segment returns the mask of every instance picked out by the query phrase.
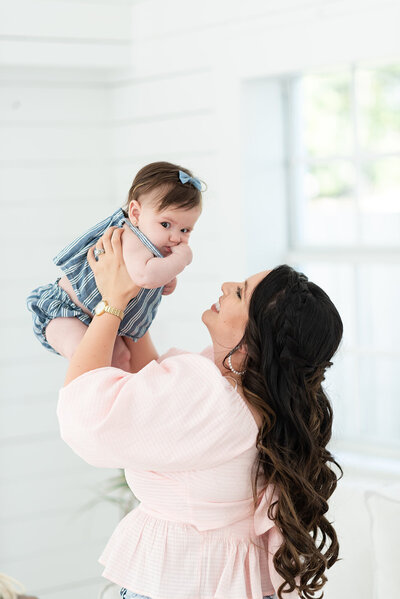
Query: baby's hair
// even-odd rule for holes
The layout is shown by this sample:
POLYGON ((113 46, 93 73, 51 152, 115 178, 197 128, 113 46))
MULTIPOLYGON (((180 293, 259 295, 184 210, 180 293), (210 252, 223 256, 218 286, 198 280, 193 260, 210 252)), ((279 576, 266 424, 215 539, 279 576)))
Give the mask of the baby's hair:
POLYGON ((156 204, 156 210, 159 212, 170 207, 174 209, 191 209, 197 207, 201 208, 202 200, 201 192, 191 182, 182 183, 179 177, 179 171, 183 171, 191 177, 193 177, 191 171, 178 165, 167 162, 153 162, 140 169, 136 175, 129 191, 127 202, 123 208, 127 213, 132 200, 139 200, 141 194, 145 193, 157 188, 165 188, 165 193, 161 194, 159 199, 156 204))

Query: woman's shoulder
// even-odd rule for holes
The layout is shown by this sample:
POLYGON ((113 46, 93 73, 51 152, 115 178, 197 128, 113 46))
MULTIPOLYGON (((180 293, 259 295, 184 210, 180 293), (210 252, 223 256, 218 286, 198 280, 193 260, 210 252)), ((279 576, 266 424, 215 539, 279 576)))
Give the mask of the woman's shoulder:
POLYGON ((211 345, 208 346, 200 352, 192 352, 185 350, 179 348, 173 347, 168 350, 157 359, 159 363, 167 358, 186 355, 189 356, 197 356, 204 357, 208 359, 213 361, 214 357, 213 349, 211 345))
POLYGON ((203 349, 201 353, 200 351, 200 355, 201 355, 213 361, 214 361, 214 353, 213 346, 211 345, 203 349))
POLYGON ((153 375, 162 380, 168 387, 177 383, 181 386, 183 385, 188 389, 190 388, 193 395, 203 395, 212 391, 217 391, 221 393, 225 387, 223 384, 225 381, 214 361, 211 357, 210 351, 194 352, 186 351, 176 348, 172 348, 167 352, 159 357, 153 367, 149 368, 147 375, 148 377, 153 375))
MULTIPOLYGON (((233 428, 242 426, 248 427, 252 432, 257 431, 261 425, 261 418, 255 408, 251 407, 239 392, 220 371, 213 358, 213 347, 207 347, 201 353, 185 352, 173 347, 160 362, 159 366, 163 371, 163 376, 159 378, 158 384, 164 393, 174 395, 177 402, 183 402, 179 408, 184 410, 189 403, 192 410, 196 413, 215 420, 217 413, 223 429, 229 421, 233 428)), ((157 373, 153 371, 150 378, 153 382, 157 373)), ((158 385, 155 381, 150 385, 158 385)))

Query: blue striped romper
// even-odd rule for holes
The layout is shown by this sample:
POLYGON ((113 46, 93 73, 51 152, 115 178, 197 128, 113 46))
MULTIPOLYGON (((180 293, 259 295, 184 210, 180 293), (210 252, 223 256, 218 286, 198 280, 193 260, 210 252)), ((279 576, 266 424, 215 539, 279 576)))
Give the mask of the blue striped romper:
MULTIPOLYGON (((70 281, 77 296, 82 304, 93 314, 95 306, 101 299, 101 295, 96 285, 94 274, 87 260, 88 249, 93 246, 110 226, 122 226, 125 222, 149 250, 157 257, 164 257, 144 234, 130 223, 123 210, 119 208, 110 216, 104 219, 73 241, 55 256, 53 262, 61 268, 70 281)), ((41 286, 33 290, 27 299, 27 307, 32 313, 34 333, 43 346, 54 353, 59 354, 48 343, 45 336, 45 330, 49 322, 56 317, 76 317, 88 326, 92 318, 73 302, 67 293, 58 285, 59 277, 55 282, 41 286)), ((161 300, 163 287, 153 289, 141 289, 136 297, 130 300, 127 306, 117 334, 129 337, 136 341, 145 334, 154 318, 161 300)))

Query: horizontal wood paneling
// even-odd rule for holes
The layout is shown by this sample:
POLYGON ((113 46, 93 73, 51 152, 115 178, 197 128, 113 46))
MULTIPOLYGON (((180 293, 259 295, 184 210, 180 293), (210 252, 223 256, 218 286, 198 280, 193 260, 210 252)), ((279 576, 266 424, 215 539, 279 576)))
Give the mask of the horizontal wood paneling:
MULTIPOLYGON (((65 375, 67 366, 65 360, 44 350, 38 342, 37 353, 27 361, 23 362, 19 361, 18 356, 7 356, 3 357, 0 367, 1 369, 2 387, 1 394, 3 400, 11 402, 16 398, 33 395, 42 395, 56 394, 62 385, 65 375)), ((25 309, 25 305, 21 305, 19 309, 25 320, 26 326, 26 333, 32 335, 31 325, 29 321, 30 315, 25 309)), ((6 461, 1 461, 2 467, 7 465, 6 461)), ((36 423, 32 422, 32 428, 34 429, 36 423)), ((8 423, 1 423, 4 427, 8 423)), ((28 453, 26 457, 30 457, 28 453)))
POLYGON ((222 3, 213 4, 212 9, 208 10, 197 4, 189 17, 183 6, 182 0, 175 0, 174 5, 160 7, 151 23, 146 15, 158 4, 158 0, 134 5, 134 22, 142 20, 145 26, 134 30, 133 41, 133 55, 135 59, 135 72, 137 76, 162 76, 175 70, 178 63, 181 69, 212 67, 222 74, 230 73, 234 76, 262 76, 329 64, 337 64, 342 61, 397 57, 398 53, 398 37, 396 33, 396 24, 400 18, 400 6, 391 0, 385 0, 385 7, 377 0, 370 0, 365 4, 357 0, 350 2, 325 0, 274 2, 231 3, 226 0, 222 3), (377 31, 386 31, 384 36, 377 35, 377 31), (185 26, 178 26, 179 20, 185 21, 185 26), (358 44, 353 44, 356 30, 358 44), (218 11, 225 13, 219 20, 218 11), (204 19, 210 21, 210 25, 206 25, 204 19), (336 44, 339 36, 342 43, 336 44))
MULTIPOLYGON (((197 332, 201 331, 204 326, 201 320, 201 316, 204 311, 210 308, 213 303, 215 303, 222 294, 221 287, 222 280, 216 275, 211 275, 205 272, 199 273, 194 269, 187 269, 187 272, 182 273, 179 277, 178 284, 174 294, 163 299, 158 311, 157 317, 157 321, 162 322, 162 321, 174 323, 177 330, 181 318, 184 318, 190 322, 190 328, 195 338, 197 332)), ((216 272, 216 268, 210 268, 209 271, 216 272)), ((175 343, 173 337, 170 344, 175 343)), ((200 255, 198 260, 201 261, 200 255)))
POLYGON ((349 2, 345 0, 281 0, 277 2, 267 2, 263 0, 249 0, 245 3, 239 0, 206 0, 192 4, 189 9, 186 0, 170 0, 167 4, 159 0, 149 0, 145 2, 140 2, 133 6, 133 24, 141 22, 141 27, 134 27, 134 40, 142 41, 148 39, 172 37, 184 31, 188 31, 192 34, 199 30, 206 37, 214 28, 224 32, 233 27, 239 31, 244 29, 248 23, 262 22, 264 27, 276 25, 285 26, 292 20, 302 21, 306 18, 319 21, 339 15, 349 15, 375 11, 385 8, 389 9, 396 4, 391 0, 353 0, 349 2))
POLYGON ((107 69, 100 69, 86 68, 82 66, 78 69, 72 66, 61 68, 53 67, 44 65, 40 67, 33 68, 28 65, 24 64, 12 66, 2 65, 0 62, 0 85, 4 88, 9 85, 14 89, 18 87, 25 88, 39 88, 45 91, 50 88, 79 89, 102 89, 108 86, 108 79, 111 74, 107 69))
MULTIPOLYGON (((100 576, 103 569, 97 561, 107 541, 106 537, 93 542, 77 543, 73 546, 52 551, 45 554, 37 552, 28 558, 24 558, 17 560, 2 560, 2 571, 22 581, 30 593, 40 596, 47 590, 61 590, 66 587, 73 591, 74 586, 89 580, 91 582, 100 576)), ((74 597, 73 592, 70 596, 74 597)))
POLYGON ((101 161, 83 164, 79 161, 54 164, 50 161, 45 164, 24 164, 22 160, 17 157, 14 165, 0 165, 0 194, 2 209, 17 212, 22 219, 22 209, 36 209, 27 206, 32 202, 38 202, 38 214, 41 207, 52 212, 56 216, 59 211, 63 212, 71 202, 83 204, 97 198, 109 197, 115 194, 110 175, 110 171, 105 168, 101 161), (15 208, 10 207, 10 203, 16 203, 15 208))
POLYGON ((0 81, 0 126, 13 126, 14 123, 19 125, 23 123, 38 122, 51 125, 64 122, 81 123, 84 127, 93 122, 103 122, 109 118, 109 106, 106 100, 105 89, 96 87, 87 89, 83 88, 70 87, 67 83, 58 86, 54 83, 46 87, 33 84, 29 85, 14 85, 0 81))
MULTIPOLYGON (((0 428, 0 442, 9 439, 17 439, 32 435, 38 436, 56 432, 58 428, 58 423, 56 415, 56 410, 57 396, 52 394, 46 395, 42 394, 36 397, 25 395, 12 401, 5 401, 0 403, 0 420, 3 424, 0 428), (35 423, 34 429, 31 423, 35 423)), ((26 335, 27 331, 24 330, 25 336, 20 335, 15 337, 15 348, 13 344, 14 339, 11 332, 15 327, 2 327, 2 341, 9 348, 8 350, 13 356, 18 355, 18 351, 21 347, 21 360, 25 359, 26 353, 25 347, 21 346, 21 341, 30 344, 37 341, 32 335, 26 335)))
POLYGON ((199 317, 198 322, 194 324, 192 316, 189 317, 182 313, 179 318, 179 329, 177 329, 176 321, 167 319, 166 317, 160 317, 154 321, 153 325, 152 339, 155 341, 160 352, 165 352, 172 347, 176 347, 183 350, 188 351, 200 352, 201 350, 210 345, 210 338, 207 329, 201 322, 199 317))
POLYGON ((147 80, 134 80, 117 83, 111 91, 112 103, 111 112, 113 120, 118 121, 164 118, 174 115, 181 115, 188 111, 193 112, 210 108, 214 103, 214 85, 212 71, 204 70, 197 72, 189 72, 185 74, 175 74, 171 76, 147 80))
POLYGON ((107 151, 108 141, 106 132, 95 125, 88 125, 73 124, 57 125, 33 122, 33 123, 10 127, 0 127, 0 161, 25 160, 78 160, 88 158, 92 160, 102 158, 107 151))
POLYGON ((131 46, 129 42, 103 43, 92 42, 88 43, 72 40, 68 42, 64 40, 57 41, 53 40, 43 40, 29 41, 22 39, 0 39, 0 65, 3 66, 55 67, 109 69, 128 67, 130 63, 131 46))
MULTIPOLYGON (((26 438, 15 441, 3 441, 0 443, 1 449, 1 480, 14 480, 18 477, 25 476, 29 478, 46 474, 50 476, 60 471, 82 471, 90 467, 75 454, 71 450, 59 437, 59 432, 55 431, 54 432, 38 436, 31 441, 26 438)), ((35 428, 33 422, 32 429, 32 435, 35 435, 35 428)), ((42 370, 39 374, 43 380, 44 374, 42 370)))
POLYGON ((55 2, 51 0, 15 0, 0 5, 0 36, 28 38, 49 38, 92 41, 129 41, 131 33, 131 25, 130 20, 131 10, 130 5, 125 6, 120 4, 117 9, 111 4, 100 3, 92 4, 85 3, 55 2))
POLYGON ((206 152, 213 149, 213 138, 212 134, 216 126, 215 120, 212 114, 205 112, 201 114, 196 114, 190 117, 186 115, 181 118, 173 117, 155 122, 133 124, 115 127, 113 134, 113 140, 116 162, 120 159, 128 159, 136 156, 150 154, 157 148, 157 154, 179 152, 183 155, 187 152, 206 152))
MULTIPOLYGON (((47 231, 35 226, 35 233, 27 236, 23 243, 18 243, 13 252, 13 260, 5 262, 2 275, 4 281, 11 282, 13 288, 16 294, 22 292, 23 296, 35 287, 52 281, 62 275, 62 271, 54 265, 52 261, 54 256, 66 245, 82 232, 89 226, 77 229, 75 225, 70 225, 67 230, 66 224, 60 231, 57 237, 57 231, 52 229, 47 231), (22 289, 20 283, 21 273, 27 273, 26 280, 34 281, 33 273, 36 273, 36 284, 34 283, 33 288, 31 283, 22 289), (36 233, 37 240, 34 239, 36 233)), ((0 251, 7 251, 12 239, 12 233, 8 229, 7 239, 3 239, 0 245, 0 251)), ((101 219, 99 218, 90 219, 90 226, 101 219)), ((88 221, 82 219, 82 224, 88 221)), ((111 208, 108 213, 112 212, 111 208)), ((103 210, 101 214, 105 214, 103 210)))
POLYGON ((118 521, 120 514, 114 505, 104 501, 85 510, 81 508, 38 515, 34 518, 30 517, 21 517, 17 520, 5 521, 0 521, 0 532, 2 540, 2 545, 0 551, 0 557, 1 561, 33 557, 39 553, 45 557, 55 551, 59 551, 64 548, 72 548, 77 545, 104 540, 104 531, 107 527, 111 532, 118 521))
MULTIPOLYGON (((2 208, 2 213, 8 226, 5 231, 3 241, 9 241, 15 234, 14 223, 22 222, 26 223, 26 232, 24 236, 24 245, 21 244, 21 250, 26 251, 29 246, 31 252, 36 249, 31 245, 40 243, 46 248, 48 242, 57 244, 60 251, 64 240, 68 243, 83 233, 86 229, 105 218, 113 211, 118 209, 120 204, 111 200, 102 190, 96 198, 92 190, 88 196, 82 195, 79 188, 79 179, 75 179, 75 196, 59 198, 58 193, 59 181, 57 187, 52 190, 53 198, 42 199, 37 197, 27 197, 25 201, 6 203, 2 208), (79 219, 70 218, 79 213, 79 219)), ((50 261, 54 255, 49 255, 50 261)))
POLYGON ((137 77, 156 77, 178 71, 193 71, 212 68, 219 60, 219 56, 223 44, 221 38, 216 30, 210 30, 205 36, 204 31, 188 31, 184 29, 169 38, 167 44, 163 38, 154 38, 132 41, 132 52, 135 62, 135 73, 137 77))
MULTIPOLYGON (((50 478, 46 474, 38 475, 34 478, 18 477, 1 486, 0 503, 1 520, 8 522, 22 518, 27 519, 58 512, 65 514, 69 510, 70 514, 75 514, 84 509, 89 509, 89 505, 102 502, 109 483, 120 472, 116 470, 94 468, 88 467, 78 472, 65 472, 61 471, 54 473, 50 478)), ((50 404, 48 412, 53 412, 50 404)))

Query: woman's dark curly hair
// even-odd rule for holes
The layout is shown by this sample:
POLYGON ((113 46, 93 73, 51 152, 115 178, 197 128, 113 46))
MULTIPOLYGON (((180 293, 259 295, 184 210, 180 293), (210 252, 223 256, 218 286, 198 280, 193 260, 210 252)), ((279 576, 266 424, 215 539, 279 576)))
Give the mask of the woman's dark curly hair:
MULTIPOLYGON (((336 488, 338 477, 329 465, 334 464, 343 476, 343 471, 326 447, 331 437, 333 411, 321 383, 342 338, 343 326, 339 313, 326 293, 303 275, 285 264, 272 270, 254 289, 249 305, 249 318, 242 341, 248 349, 242 383, 245 396, 264 418, 257 439, 258 454, 254 465, 255 477, 252 483, 254 507, 259 503, 260 497, 257 493, 257 483, 261 467, 268 484, 276 488, 279 499, 269 507, 268 514, 283 535, 283 543, 274 556, 274 566, 285 582, 279 587, 278 596, 283 599, 282 593, 297 590, 301 598, 310 599, 323 587, 327 579, 324 572, 338 560, 339 545, 334 528, 324 515, 328 509, 328 499, 336 488)), ((264 485, 261 494, 267 489, 264 485)))

